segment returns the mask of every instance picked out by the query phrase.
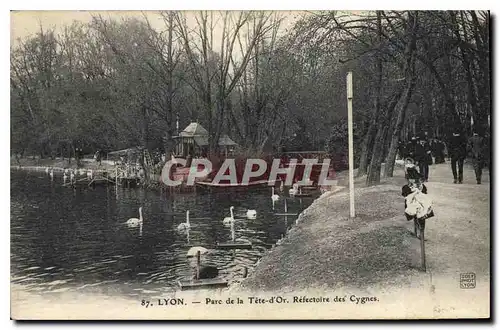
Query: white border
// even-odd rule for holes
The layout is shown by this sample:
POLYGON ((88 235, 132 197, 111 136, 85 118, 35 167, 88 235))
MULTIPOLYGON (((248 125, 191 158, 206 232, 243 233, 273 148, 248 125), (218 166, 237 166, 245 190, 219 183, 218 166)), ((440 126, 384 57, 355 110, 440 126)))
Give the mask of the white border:
MULTIPOLYGON (((2 55, 2 107, 6 120, 1 121, 2 127, 0 131, 3 136, 0 155, 6 159, 1 163, 5 167, 1 173, 10 173, 10 161, 10 125, 9 84, 10 14, 9 10, 166 10, 170 9, 175 10, 219 9, 232 10, 258 9, 271 10, 314 10, 337 9, 341 10, 398 9, 432 10, 461 9, 491 9, 493 15, 497 14, 496 8, 499 2, 482 0, 470 1, 461 0, 457 1, 446 1, 424 0, 408 2, 399 0, 385 1, 315 1, 311 0, 302 2, 294 1, 278 1, 260 0, 244 2, 237 2, 233 0, 217 1, 198 0, 182 1, 138 1, 124 0, 115 2, 98 0, 88 0, 81 2, 45 0, 41 1, 26 1, 2 2, 2 15, 0 21, 5 27, 1 29, 2 55), (8 2, 9 8, 3 8, 8 2)), ((3 239, 2 258, 2 264, 5 271, 1 288, 2 304, 2 323, 6 323, 10 315, 10 266, 10 234, 10 180, 4 179, 1 189, 2 209, 4 216, 1 222, 3 239)), ((218 324, 202 325, 197 323, 189 326, 217 327, 226 326, 248 327, 246 324, 230 324, 224 325, 218 324)), ((112 325, 108 324, 96 325, 98 324, 85 325, 79 324, 78 326, 88 326, 99 328, 105 326, 121 327, 125 324, 112 325)), ((250 324, 254 327, 288 327, 292 324, 280 325, 250 324)), ((447 324, 411 324, 415 326, 423 326, 430 328, 447 324)), ((498 37, 496 31, 496 26, 493 26, 494 45, 498 45, 498 37)), ((161 327, 167 326, 176 328, 180 326, 176 324, 157 324, 161 327)), ((384 327, 392 326, 399 327, 400 323, 391 324, 377 324, 384 327)), ((499 116, 494 114, 494 125, 498 126, 499 116)), ((492 96, 500 95, 497 84, 492 96)), ((499 134, 495 134, 495 146, 500 145, 498 138, 499 134)), ((14 328, 15 324, 8 320, 7 328, 14 328)), ((144 326, 136 323, 127 325, 135 328, 144 326)), ((359 324, 348 324, 349 328, 364 326, 359 324)), ((70 329, 76 325, 69 324, 60 326, 70 329)), ((491 205, 499 205, 497 195, 491 205)), ((500 226, 496 224, 495 236, 499 237, 498 230, 500 226)), ((36 324, 27 324, 24 328, 33 328, 36 324)), ((335 327, 342 327, 342 324, 331 324, 335 327)), ((491 269, 492 274, 496 274, 495 269, 491 269)), ((497 65, 494 57, 494 69, 497 65)), ((497 173, 497 165, 493 172, 497 173)), ((297 324, 300 328, 305 324, 297 324)))

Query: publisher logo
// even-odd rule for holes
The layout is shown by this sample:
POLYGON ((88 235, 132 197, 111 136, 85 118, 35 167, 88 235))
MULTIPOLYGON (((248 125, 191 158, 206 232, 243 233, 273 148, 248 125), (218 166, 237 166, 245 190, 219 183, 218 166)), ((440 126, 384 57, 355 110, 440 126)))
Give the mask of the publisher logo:
POLYGON ((460 288, 463 289, 474 289, 476 286, 476 278, 475 273, 461 273, 460 276, 460 288))

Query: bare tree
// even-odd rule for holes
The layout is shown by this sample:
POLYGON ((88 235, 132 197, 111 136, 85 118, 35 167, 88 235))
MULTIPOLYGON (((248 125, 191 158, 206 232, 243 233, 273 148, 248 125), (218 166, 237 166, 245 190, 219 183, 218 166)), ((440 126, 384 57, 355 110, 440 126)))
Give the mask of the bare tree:
POLYGON ((214 20, 214 12, 200 12, 195 18, 197 27, 192 31, 188 26, 185 16, 181 13, 176 13, 176 27, 189 63, 193 81, 192 86, 198 94, 207 114, 209 137, 209 148, 211 152, 217 151, 218 143, 226 116, 229 98, 246 69, 257 43, 270 28, 269 23, 270 14, 266 13, 248 12, 241 12, 236 13, 230 12, 217 13, 214 20), (248 31, 250 41, 240 54, 236 54, 236 43, 247 22, 252 19, 256 20, 254 31, 248 31), (220 35, 217 39, 220 44, 218 53, 214 44, 215 25, 221 27, 220 35))
POLYGON ((416 83, 415 66, 415 54, 418 29, 418 12, 413 12, 409 11, 407 14, 408 16, 408 20, 406 24, 406 34, 405 32, 406 45, 404 54, 405 60, 405 71, 404 81, 406 86, 402 98, 402 102, 395 114, 395 125, 390 137, 388 154, 385 160, 385 168, 384 175, 387 177, 392 177, 393 175, 394 166, 402 129, 405 122, 405 119, 409 103, 416 83))

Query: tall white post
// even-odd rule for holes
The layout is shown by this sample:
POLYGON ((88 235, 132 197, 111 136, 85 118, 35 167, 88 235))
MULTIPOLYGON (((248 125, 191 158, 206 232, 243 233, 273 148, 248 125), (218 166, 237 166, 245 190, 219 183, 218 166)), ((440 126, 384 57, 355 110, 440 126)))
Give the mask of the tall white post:
POLYGON ((118 180, 118 168, 115 164, 115 191, 116 199, 118 199, 118 183, 119 185, 118 180))
POLYGON ((232 221, 231 224, 231 239, 233 243, 235 240, 235 232, 234 221, 232 221))
POLYGON ((348 138, 349 160, 349 181, 350 203, 350 217, 353 218, 355 217, 354 188, 354 172, 353 149, 353 130, 352 107, 353 94, 352 79, 352 72, 348 72, 347 77, 347 91, 348 113, 348 138))

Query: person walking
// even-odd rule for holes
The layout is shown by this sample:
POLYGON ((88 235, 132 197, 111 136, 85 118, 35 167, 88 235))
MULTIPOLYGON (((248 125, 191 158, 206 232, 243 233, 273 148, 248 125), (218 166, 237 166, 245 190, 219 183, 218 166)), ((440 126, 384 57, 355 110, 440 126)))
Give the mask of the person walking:
POLYGON ((416 154, 417 139, 416 136, 413 136, 410 141, 409 140, 405 148, 405 158, 410 158, 414 160, 415 160, 416 154))
POLYGON ((486 166, 488 170, 488 174, 491 178, 491 154, 490 143, 491 138, 490 137, 490 133, 487 131, 484 137, 484 154, 483 152, 484 157, 484 161, 486 166))
POLYGON ((398 159, 404 159, 406 155, 406 147, 404 143, 401 139, 399 139, 398 144, 397 153, 398 159))
POLYGON ((429 177, 429 166, 432 162, 431 152, 429 143, 426 138, 425 135, 421 135, 415 149, 415 160, 418 162, 419 170, 423 178, 424 182, 427 182, 429 177))
POLYGON ((454 179, 453 183, 463 184, 463 167, 464 161, 466 157, 467 151, 467 142, 464 136, 459 130, 455 130, 450 138, 449 146, 448 150, 451 160, 451 164, 452 172, 454 179), (458 168, 458 174, 456 173, 458 168))
POLYGON ((94 155, 94 159, 96 162, 97 163, 100 165, 101 165, 102 158, 101 155, 100 150, 97 150, 95 154, 94 155))
POLYGON ((76 147, 75 150, 75 157, 77 165, 77 167, 81 167, 81 160, 83 156, 83 152, 82 148, 76 147))
POLYGON ((474 132, 472 137, 468 140, 468 149, 471 153, 476 179, 477 184, 481 184, 482 170, 484 166, 484 138, 476 132, 474 132))
POLYGON ((432 144, 432 152, 435 158, 435 164, 438 164, 445 163, 445 146, 443 142, 442 140, 441 142, 440 137, 436 138, 432 144))

